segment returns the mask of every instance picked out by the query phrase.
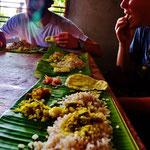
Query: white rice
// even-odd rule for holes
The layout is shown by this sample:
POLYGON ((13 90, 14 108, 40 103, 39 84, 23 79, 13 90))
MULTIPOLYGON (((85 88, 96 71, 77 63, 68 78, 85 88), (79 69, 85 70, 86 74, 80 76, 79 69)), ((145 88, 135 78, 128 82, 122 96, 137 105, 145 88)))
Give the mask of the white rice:
POLYGON ((61 61, 57 63, 58 66, 62 66, 63 68, 63 66, 68 67, 72 70, 75 69, 80 69, 85 67, 85 64, 81 58, 77 55, 73 53, 71 53, 69 54, 64 56, 64 57, 61 61))
POLYGON ((32 137, 33 140, 37 140, 39 136, 36 134, 35 133, 32 137))
MULTIPOLYGON (((80 101, 83 105, 84 107, 89 108, 90 108, 92 104, 96 109, 93 111, 100 112, 97 115, 101 114, 102 118, 100 119, 102 119, 100 123, 93 123, 92 125, 88 125, 92 128, 89 128, 88 132, 88 136, 84 136, 78 133, 82 133, 80 132, 76 131, 72 132, 67 132, 65 127, 64 130, 62 130, 64 126, 68 123, 68 120, 72 117, 74 113, 68 113, 61 117, 58 117, 56 121, 54 122, 53 127, 48 127, 47 131, 49 136, 47 141, 43 143, 39 141, 37 142, 30 143, 30 147, 34 146, 34 150, 112 150, 111 135, 112 137, 112 128, 109 121, 106 119, 110 112, 103 104, 103 102, 101 101, 89 92, 79 92, 81 93, 76 93, 69 96, 66 96, 64 100, 64 106, 66 102, 80 101)), ((81 126, 79 129, 82 128, 81 126)))
POLYGON ((26 146, 23 144, 18 144, 18 148, 24 149, 23 148, 26 146))

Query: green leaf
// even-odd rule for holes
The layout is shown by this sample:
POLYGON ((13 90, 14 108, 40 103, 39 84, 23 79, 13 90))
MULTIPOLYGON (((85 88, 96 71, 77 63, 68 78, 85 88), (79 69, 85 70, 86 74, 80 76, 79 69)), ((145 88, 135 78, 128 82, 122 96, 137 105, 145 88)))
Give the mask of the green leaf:
POLYGON ((60 48, 54 46, 50 46, 47 51, 44 55, 39 61, 37 67, 35 71, 35 75, 37 76, 38 75, 45 75, 45 74, 49 76, 58 76, 56 75, 68 76, 68 75, 77 73, 82 72, 82 74, 89 75, 91 75, 88 61, 88 53, 80 54, 76 54, 79 56, 80 56, 86 65, 83 69, 77 70, 79 69, 72 70, 72 71, 68 73, 63 73, 55 72, 54 73, 53 68, 48 61, 45 61, 45 59, 48 59, 50 55, 51 55, 55 52, 59 52, 65 55, 71 53, 68 51, 66 51, 60 48))
POLYGON ((110 94, 110 93, 107 89, 104 93, 103 91, 102 98, 104 98, 105 99, 108 107, 111 112, 111 115, 109 119, 110 119, 112 127, 113 127, 113 139, 112 141, 115 146, 115 148, 121 150, 119 149, 124 150, 139 150, 139 148, 136 143, 125 122, 116 104, 114 100, 110 94))
MULTIPOLYGON (((1 116, 0 121, 0 149, 5 150, 17 150, 18 148, 18 144, 25 144, 25 148, 23 149, 28 149, 28 148, 27 144, 32 141, 32 135, 35 134, 39 135, 39 140, 45 142, 43 141, 46 141, 45 135, 46 137, 47 131, 46 133, 47 126, 52 126, 54 121, 52 119, 45 123, 38 121, 36 122, 32 120, 27 119, 27 117, 25 117, 20 113, 14 113, 12 110, 18 107, 18 105, 21 101, 25 99, 25 95, 24 95, 18 100, 17 100, 10 110, 7 111, 1 116)), ((111 115, 109 119, 113 128, 113 137, 112 141, 114 145, 114 147, 118 150, 139 150, 139 149, 130 132, 114 100, 111 96, 109 91, 107 90, 101 94, 101 99, 104 99, 108 107, 111 112, 111 115)), ((53 90, 50 85, 43 85, 42 82, 45 78, 43 77, 27 92, 30 92, 35 88, 41 85, 50 89, 53 96, 46 100, 45 105, 50 105, 52 101, 56 100, 57 101, 66 95, 70 95, 72 90, 72 89, 69 88, 65 86, 65 82, 67 78, 68 77, 62 76, 61 77, 62 81, 62 85, 57 89, 53 90)))
MULTIPOLYGON (((14 150, 18 149, 18 144, 25 144, 25 148, 23 149, 28 149, 28 143, 32 141, 32 135, 35 134, 39 135, 39 140, 44 142, 46 140, 45 136, 47 135, 46 128, 47 130, 47 126, 52 126, 54 122, 54 120, 52 119, 44 123, 39 121, 36 122, 32 120, 27 119, 27 117, 25 117, 20 113, 14 113, 12 110, 16 109, 21 101, 25 99, 25 93, 11 108, 11 109, 7 111, 1 116, 0 121, 0 149, 5 150, 14 150)), ((101 99, 104 99, 108 107, 111 112, 111 115, 109 119, 113 128, 113 137, 112 141, 114 145, 114 147, 118 150, 139 150, 139 149, 126 124, 116 104, 109 91, 107 90, 103 91, 101 95, 101 99)), ((65 86, 65 82, 69 74, 62 74, 64 75, 60 76, 62 81, 62 85, 56 89, 55 90, 49 85, 43 85, 42 82, 44 80, 44 76, 27 92, 31 93, 33 89, 39 87, 37 86, 42 86, 50 89, 51 91, 51 97, 47 99, 46 99, 45 103, 46 105, 50 105, 54 100, 57 101, 63 97, 64 97, 71 94, 73 90, 65 86)), ((53 68, 50 68, 49 62, 47 65, 47 62, 42 60, 49 58, 50 55, 56 51, 64 54, 68 54, 69 52, 62 49, 51 46, 37 65, 36 74, 40 75, 44 75, 47 74, 56 77, 57 74, 53 72, 53 68)), ((90 73, 88 61, 88 55, 86 54, 80 54, 80 55, 86 64, 86 68, 81 72, 88 75, 90 75, 90 73)), ((71 72, 70 74, 77 73, 75 72, 71 72)))
POLYGON ((17 51, 17 49, 9 50, 4 49, 0 48, 0 51, 8 52, 15 53, 22 53, 31 54, 38 53, 42 53, 42 54, 46 52, 44 51, 39 50, 41 49, 27 51, 17 51))

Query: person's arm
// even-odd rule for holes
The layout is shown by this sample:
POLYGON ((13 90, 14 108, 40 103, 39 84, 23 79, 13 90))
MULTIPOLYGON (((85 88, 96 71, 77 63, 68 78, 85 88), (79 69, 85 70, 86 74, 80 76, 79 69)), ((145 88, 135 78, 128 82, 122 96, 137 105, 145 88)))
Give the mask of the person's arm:
POLYGON ((5 48, 6 46, 6 39, 2 31, 0 31, 0 48, 5 48))
POLYGON ((115 31, 116 29, 116 34, 119 42, 119 46, 117 58, 116 65, 121 67, 122 70, 125 71, 131 67, 131 65, 128 65, 132 62, 129 56, 129 50, 133 35, 133 31, 131 28, 130 30, 128 18, 126 15, 125 17, 119 18, 116 24, 115 31))
POLYGON ((94 41, 88 38, 85 42, 83 49, 80 50, 87 51, 92 54, 99 56, 102 56, 103 52, 101 49, 100 45, 94 41))
POLYGON ((130 57, 129 50, 130 45, 126 44, 128 45, 125 44, 124 46, 122 43, 119 43, 119 47, 117 57, 116 66, 120 66, 122 71, 129 71, 133 70, 129 68, 132 68, 133 64, 134 64, 130 57))
MULTIPOLYGON (((67 32, 64 32, 60 33, 56 35, 54 35, 54 37, 56 40, 58 45, 65 48, 71 48, 75 49, 79 47, 79 41, 80 39, 74 37, 70 34, 67 32)), ((99 56, 101 56, 103 53, 99 45, 99 44, 88 38, 87 39, 86 41, 83 41, 83 46, 80 50, 89 52, 89 53, 99 56)))

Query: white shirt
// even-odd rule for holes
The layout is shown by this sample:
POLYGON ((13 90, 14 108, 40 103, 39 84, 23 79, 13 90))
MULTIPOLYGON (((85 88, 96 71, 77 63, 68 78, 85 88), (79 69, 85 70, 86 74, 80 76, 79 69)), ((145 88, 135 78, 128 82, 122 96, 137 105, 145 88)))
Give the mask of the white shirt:
POLYGON ((25 17, 25 13, 21 13, 19 14, 14 16, 7 21, 7 23, 3 25, 1 29, 3 32, 7 40, 8 39, 15 37, 19 37, 21 41, 22 40, 26 40, 29 44, 30 43, 41 46, 42 47, 48 47, 49 45, 45 43, 45 41, 44 40, 46 36, 52 36, 59 33, 63 32, 67 32, 69 33, 76 38, 86 41, 87 40, 87 36, 71 21, 52 12, 51 11, 52 15, 50 21, 47 25, 42 28, 37 27, 34 22, 30 21, 25 17))

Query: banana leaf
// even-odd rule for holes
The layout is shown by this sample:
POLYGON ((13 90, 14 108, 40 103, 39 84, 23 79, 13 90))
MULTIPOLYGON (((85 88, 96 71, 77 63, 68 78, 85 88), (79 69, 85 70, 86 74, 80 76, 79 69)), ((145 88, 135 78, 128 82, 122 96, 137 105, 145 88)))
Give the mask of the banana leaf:
POLYGON ((46 52, 44 50, 43 52, 39 46, 39 49, 35 50, 25 51, 17 51, 17 49, 9 50, 1 48, 0 47, 0 51, 6 52, 17 53, 22 53, 31 54, 38 53, 42 54, 46 52))
POLYGON ((83 69, 77 70, 79 69, 71 70, 73 71, 66 73, 68 72, 64 73, 56 72, 53 71, 53 67, 50 64, 50 62, 44 60, 47 59, 48 59, 50 55, 51 55, 55 52, 57 52, 61 53, 65 55, 70 53, 69 51, 65 51, 64 49, 53 46, 50 46, 47 51, 44 55, 39 61, 36 68, 35 72, 35 76, 41 75, 45 75, 45 74, 49 76, 56 76, 58 75, 67 76, 71 74, 80 73, 87 75, 91 75, 91 74, 88 61, 88 53, 80 54, 76 54, 79 56, 80 56, 86 65, 83 69))
MULTIPOLYGON (((40 135, 39 136, 38 140, 43 141, 47 141, 45 137, 47 133, 46 132, 47 126, 52 126, 54 121, 55 120, 50 120, 45 123, 43 123, 39 121, 36 122, 32 120, 29 120, 20 113, 14 113, 12 110, 17 108, 19 103, 20 103, 23 99, 24 101, 26 92, 11 108, 11 109, 7 111, 1 116, 0 121, 0 149, 5 150, 17 150, 18 148, 18 144, 22 144, 26 145, 24 149, 29 149, 27 145, 30 142, 34 140, 30 137, 34 134, 40 135)), ((113 128, 113 137, 112 141, 114 145, 113 147, 118 150, 139 150, 139 149, 130 132, 122 116, 109 91, 107 90, 102 92, 101 99, 105 99, 105 103, 106 102, 108 107, 111 112, 111 115, 109 119, 113 128)), ((45 78, 43 77, 26 93, 30 92, 29 93, 35 88, 41 85, 41 86, 45 87, 50 88, 51 92, 51 97, 47 99, 46 100, 45 105, 49 105, 55 100, 57 101, 66 95, 70 95, 71 94, 75 91, 65 86, 65 82, 67 77, 63 76, 61 76, 62 81, 62 85, 57 89, 52 89, 50 85, 43 85, 42 82, 45 78)))
POLYGON ((131 133, 128 128, 126 123, 117 106, 109 91, 107 89, 104 93, 103 91, 102 98, 103 98, 107 101, 104 102, 106 102, 108 107, 111 112, 111 115, 109 119, 110 119, 112 127, 113 127, 113 140, 112 140, 114 145, 116 149, 121 150, 119 149, 124 150, 139 150, 139 148, 134 139, 131 133))
POLYGON ((0 51, 14 53, 19 53, 32 54, 37 53, 41 54, 45 53, 46 50, 42 50, 45 48, 43 48, 39 46, 38 45, 38 49, 34 50, 26 51, 19 51, 16 49, 8 50, 4 48, 0 48, 0 51))

